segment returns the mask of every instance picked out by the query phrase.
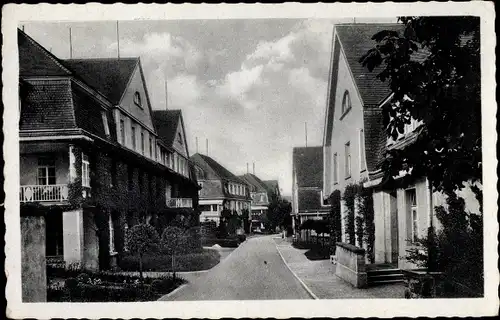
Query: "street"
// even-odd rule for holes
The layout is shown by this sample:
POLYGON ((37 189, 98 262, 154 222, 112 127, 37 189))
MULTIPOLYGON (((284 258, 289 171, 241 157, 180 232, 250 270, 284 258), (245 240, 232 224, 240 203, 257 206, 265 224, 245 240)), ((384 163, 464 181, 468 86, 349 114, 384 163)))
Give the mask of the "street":
POLYGON ((185 300, 253 300, 276 299, 312 299, 307 292, 283 262, 278 252, 271 236, 263 236, 249 239, 211 270, 193 279, 183 288, 169 296, 163 297, 159 300, 169 301, 174 300, 180 301, 185 300))

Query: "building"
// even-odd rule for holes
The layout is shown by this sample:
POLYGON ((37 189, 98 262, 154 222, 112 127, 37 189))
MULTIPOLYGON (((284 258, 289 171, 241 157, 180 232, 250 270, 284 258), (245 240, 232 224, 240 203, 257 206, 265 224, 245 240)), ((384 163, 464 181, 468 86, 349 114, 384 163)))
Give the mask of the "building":
POLYGON ((46 255, 49 260, 63 261, 67 264, 76 264, 87 269, 107 269, 116 265, 126 248, 124 239, 126 230, 139 222, 152 222, 169 207, 185 206, 193 212, 197 205, 198 187, 195 177, 189 169, 187 147, 183 151, 169 141, 162 131, 158 132, 152 116, 152 108, 139 58, 109 59, 84 59, 62 60, 56 57, 23 32, 18 29, 19 57, 19 74, 22 87, 20 98, 20 204, 36 210, 37 206, 50 207, 50 214, 46 214, 46 255), (189 201, 167 201, 169 190, 177 190, 170 195, 189 201))
POLYGON ((243 210, 248 210, 250 207, 250 194, 246 183, 209 156, 196 153, 190 159, 195 165, 196 178, 201 188, 199 192, 199 197, 200 221, 214 221, 219 225, 221 212, 225 208, 234 211, 241 215, 243 210))
POLYGON ((313 147, 297 147, 293 149, 292 190, 292 204, 293 228, 296 232, 301 224, 308 219, 319 220, 328 215, 330 208, 323 194, 323 147, 319 146, 313 147))
POLYGON ((269 205, 272 199, 268 185, 255 175, 250 173, 248 173, 238 177, 242 180, 245 181, 249 189, 251 198, 251 221, 250 230, 258 232, 264 230, 263 218, 267 213, 269 205))
MULTIPOLYGON (((347 185, 363 182, 365 187, 373 189, 375 236, 375 262, 396 264, 399 268, 410 268, 415 267, 402 259, 417 237, 425 235, 430 224, 433 207, 445 203, 444 195, 437 193, 430 194, 427 178, 423 177, 409 184, 385 185, 383 179, 384 172, 379 168, 388 148, 403 148, 413 142, 417 136, 419 124, 415 121, 405 126, 404 131, 395 142, 385 135, 382 119, 382 107, 391 101, 391 93, 387 84, 376 78, 377 70, 371 72, 359 63, 359 58, 376 44, 371 36, 382 30, 402 31, 402 24, 348 24, 334 26, 333 42, 325 119, 323 146, 324 150, 324 174, 323 197, 328 197, 333 191, 338 190, 343 193, 347 185)), ((462 195, 473 212, 479 206, 470 190, 463 190, 462 195)), ((425 53, 420 52, 412 57, 416 60, 425 59, 425 53)), ((345 223, 345 205, 341 201, 342 223, 345 223)), ((432 222, 435 227, 439 224, 434 216, 432 222)), ((346 234, 341 237, 346 242, 346 234)))

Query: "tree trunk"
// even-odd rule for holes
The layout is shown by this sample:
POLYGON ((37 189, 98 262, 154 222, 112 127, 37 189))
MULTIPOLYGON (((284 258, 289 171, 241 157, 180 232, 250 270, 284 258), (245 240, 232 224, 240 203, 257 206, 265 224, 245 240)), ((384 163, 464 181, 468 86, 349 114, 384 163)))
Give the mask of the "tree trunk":
POLYGON ((176 274, 175 276, 175 263, 174 252, 172 252, 171 260, 172 264, 172 277, 175 281, 176 274))
POLYGON ((143 255, 141 254, 139 254, 139 270, 141 282, 143 282, 143 260, 142 262, 143 255))

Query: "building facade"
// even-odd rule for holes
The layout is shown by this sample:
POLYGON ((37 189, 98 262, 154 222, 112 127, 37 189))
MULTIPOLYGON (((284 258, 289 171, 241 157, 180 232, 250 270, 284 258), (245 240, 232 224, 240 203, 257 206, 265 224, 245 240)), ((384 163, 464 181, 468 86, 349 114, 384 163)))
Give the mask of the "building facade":
POLYGON ((263 218, 267 213, 272 196, 269 187, 262 180, 255 175, 250 173, 246 174, 238 177, 242 180, 245 181, 247 185, 250 192, 251 199, 251 205, 250 220, 251 218, 250 230, 253 232, 259 232, 264 230, 263 218))
MULTIPOLYGON (((439 227, 438 221, 433 214, 434 206, 445 205, 445 197, 438 192, 430 193, 428 180, 424 176, 409 183, 402 183, 401 177, 394 177, 400 182, 389 186, 383 183, 384 174, 380 167, 385 155, 386 150, 393 148, 403 148, 414 142, 418 134, 419 123, 413 121, 407 125, 396 141, 389 139, 384 130, 381 107, 390 102, 391 93, 387 84, 380 81, 376 76, 380 70, 376 69, 371 72, 360 64, 359 60, 364 53, 375 46, 372 36, 382 30, 402 31, 402 24, 350 24, 334 26, 330 72, 325 119, 325 127, 323 143, 324 151, 324 197, 328 197, 336 189, 343 193, 348 184, 363 183, 364 187, 373 189, 375 236, 374 254, 376 263, 391 263, 401 268, 410 268, 415 267, 404 259, 407 250, 415 245, 415 240, 425 235, 430 224, 439 227)), ((460 194, 466 201, 468 208, 473 212, 478 212, 478 204, 470 189, 465 188, 460 194)), ((345 229, 345 206, 342 200, 341 205, 343 233, 345 229)), ((414 54, 413 59, 420 60, 426 58, 424 53, 414 54)), ((342 239, 346 242, 346 235, 342 234, 342 239)))
POLYGON ((152 108, 139 58, 125 59, 94 59, 60 60, 23 32, 18 29, 20 82, 23 88, 20 92, 20 201, 22 206, 27 206, 36 210, 37 206, 51 207, 51 212, 46 217, 46 255, 49 260, 63 261, 67 264, 77 264, 84 268, 93 270, 110 268, 117 264, 122 253, 126 251, 125 236, 127 229, 140 222, 153 222, 159 214, 169 207, 187 207, 194 211, 197 205, 197 183, 187 161, 176 164, 169 159, 188 158, 187 149, 185 155, 174 146, 164 142, 162 136, 158 134, 152 116, 152 108), (167 202, 169 186, 177 191, 174 196, 191 201, 167 202))
POLYGON ((251 200, 249 191, 246 183, 228 170, 212 158, 202 154, 196 153, 190 159, 195 165, 195 171, 197 180, 201 189, 199 192, 200 216, 200 221, 215 221, 218 226, 220 222, 221 212, 224 208, 232 211, 236 211, 240 216, 244 210, 249 210, 251 200))
POLYGON ((315 147, 297 147, 293 149, 292 188, 292 216, 293 230, 298 231, 301 224, 307 220, 320 220, 327 216, 331 208, 323 195, 323 146, 317 146, 315 147))

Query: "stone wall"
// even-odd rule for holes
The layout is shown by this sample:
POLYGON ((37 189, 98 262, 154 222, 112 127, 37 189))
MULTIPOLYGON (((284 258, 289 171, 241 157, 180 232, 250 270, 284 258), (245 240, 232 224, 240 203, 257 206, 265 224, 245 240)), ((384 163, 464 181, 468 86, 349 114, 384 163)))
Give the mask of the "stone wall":
POLYGON ((367 284, 367 277, 365 261, 365 250, 361 248, 342 242, 338 242, 336 245, 336 256, 337 260, 336 269, 336 276, 350 283, 357 288, 364 288, 367 284))
POLYGON ((45 242, 46 244, 45 234, 46 230, 45 219, 43 216, 21 216, 21 256, 22 278, 22 302, 47 302, 47 286, 46 265, 45 242))

